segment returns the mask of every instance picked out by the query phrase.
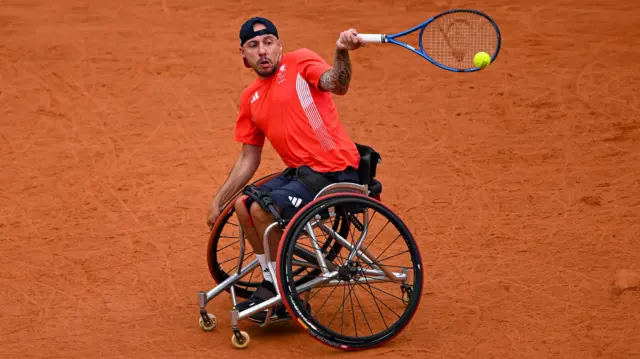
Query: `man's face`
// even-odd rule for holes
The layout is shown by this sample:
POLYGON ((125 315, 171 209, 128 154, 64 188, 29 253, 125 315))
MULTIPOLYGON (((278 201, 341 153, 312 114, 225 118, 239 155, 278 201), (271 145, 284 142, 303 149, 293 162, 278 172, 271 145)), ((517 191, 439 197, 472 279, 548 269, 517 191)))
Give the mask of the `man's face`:
MULTIPOLYGON (((242 55, 247 61, 250 67, 254 69, 259 76, 267 77, 273 74, 277 69, 281 59, 282 51, 282 47, 278 39, 274 35, 266 34, 267 35, 256 36, 245 43, 240 50, 242 55)), ((258 31, 267 27, 262 24, 256 23, 253 28, 254 31, 258 31)))

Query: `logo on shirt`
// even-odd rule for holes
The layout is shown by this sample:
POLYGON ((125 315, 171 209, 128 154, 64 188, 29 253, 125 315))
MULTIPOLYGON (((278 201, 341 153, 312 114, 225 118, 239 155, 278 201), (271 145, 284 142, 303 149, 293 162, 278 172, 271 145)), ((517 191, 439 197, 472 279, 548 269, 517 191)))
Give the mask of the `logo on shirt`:
POLYGON ((286 79, 285 77, 286 65, 283 64, 279 69, 279 73, 277 75, 277 84, 279 84, 285 81, 286 79))
POLYGON ((259 95, 257 91, 256 91, 253 96, 250 102, 250 103, 254 104, 253 103, 259 99, 259 95))

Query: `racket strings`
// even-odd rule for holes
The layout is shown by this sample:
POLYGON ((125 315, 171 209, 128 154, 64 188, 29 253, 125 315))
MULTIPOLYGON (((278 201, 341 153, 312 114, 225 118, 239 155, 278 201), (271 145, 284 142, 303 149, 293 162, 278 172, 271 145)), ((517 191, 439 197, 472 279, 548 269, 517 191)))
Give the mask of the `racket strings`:
POLYGON ((473 61, 475 54, 479 52, 485 52, 493 57, 498 47, 498 37, 495 29, 490 21, 483 16, 470 12, 455 12, 437 18, 425 28, 422 38, 423 51, 435 61, 445 66, 458 69, 468 69, 476 67, 473 61))

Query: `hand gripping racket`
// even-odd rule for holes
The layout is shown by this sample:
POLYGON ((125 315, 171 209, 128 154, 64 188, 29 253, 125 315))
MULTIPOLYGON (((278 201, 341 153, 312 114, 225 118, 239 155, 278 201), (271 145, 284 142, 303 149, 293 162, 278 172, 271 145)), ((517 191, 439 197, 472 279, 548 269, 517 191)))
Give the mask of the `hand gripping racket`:
POLYGON ((487 15, 479 11, 464 9, 456 9, 441 13, 410 29, 396 34, 358 34, 366 43, 392 43, 403 47, 421 56, 433 64, 443 69, 455 72, 472 72, 480 70, 474 63, 474 56, 479 52, 486 52, 491 57, 491 64, 495 61, 501 46, 501 35, 497 24, 487 15), (419 49, 395 39, 419 31, 419 49))

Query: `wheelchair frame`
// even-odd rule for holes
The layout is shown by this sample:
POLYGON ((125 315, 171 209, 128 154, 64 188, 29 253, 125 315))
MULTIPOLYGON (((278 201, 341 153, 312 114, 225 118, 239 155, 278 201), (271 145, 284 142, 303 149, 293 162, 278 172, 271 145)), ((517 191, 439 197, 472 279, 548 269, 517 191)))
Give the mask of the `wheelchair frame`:
MULTIPOLYGON (((262 311, 266 311, 265 321, 259 324, 261 328, 274 322, 270 319, 275 306, 283 303, 282 294, 278 284, 274 285, 276 292, 275 296, 261 303, 243 311, 239 311, 236 307, 238 302, 234 284, 253 271, 259 265, 258 258, 254 259, 247 264, 243 263, 246 249, 244 232, 239 226, 239 236, 240 251, 235 272, 208 292, 198 291, 198 298, 200 317, 199 321, 201 329, 208 331, 213 330, 217 324, 215 316, 207 312, 206 308, 208 303, 223 292, 229 290, 232 298, 233 306, 231 310, 232 343, 234 347, 241 349, 247 347, 250 341, 248 333, 240 330, 239 325, 240 321, 262 311)), ((368 283, 383 281, 390 281, 402 283, 403 301, 407 303, 411 295, 411 288, 404 290, 408 279, 405 268, 399 274, 382 265, 378 265, 372 260, 373 256, 365 249, 361 251, 361 246, 367 234, 366 228, 354 245, 336 232, 331 234, 344 248, 349 250, 348 261, 352 260, 356 255, 365 261, 371 268, 362 272, 376 276, 369 279, 368 283)), ((318 217, 316 222, 312 225, 309 220, 304 226, 304 230, 313 238, 313 251, 307 251, 314 255, 322 272, 315 278, 297 288, 297 292, 304 292, 304 304, 308 305, 309 295, 314 286, 342 286, 347 284, 339 280, 333 280, 339 274, 336 270, 338 265, 332 262, 327 263, 313 232, 314 226, 319 226, 323 232, 333 232, 332 228, 326 227, 318 217)), ((369 197, 371 193, 369 184, 375 175, 375 163, 372 172, 369 156, 362 171, 373 174, 360 184, 347 182, 334 183, 324 187, 306 207, 300 210, 299 216, 304 215, 303 211, 314 204, 322 197, 332 195, 336 196, 342 193, 354 193, 369 197)), ((271 264, 272 256, 269 250, 269 233, 277 226, 281 225, 278 221, 274 221, 266 228, 263 238, 263 243, 268 270, 273 278, 277 278, 278 272, 271 264)), ((365 216, 363 226, 368 229, 368 217, 365 216)), ((294 222, 287 222, 286 227, 290 227, 294 222)), ((281 228, 285 231, 283 238, 285 237, 287 228, 281 228)), ((375 162, 381 162, 378 156, 375 162)), ((230 202, 233 206, 233 201, 237 195, 230 202)))

